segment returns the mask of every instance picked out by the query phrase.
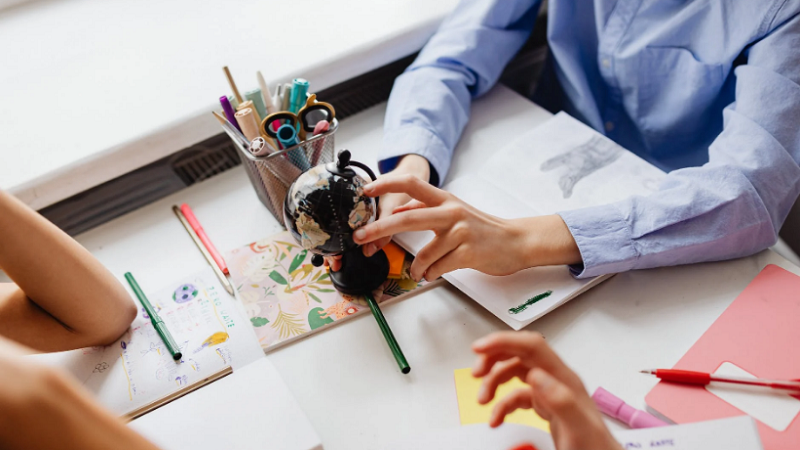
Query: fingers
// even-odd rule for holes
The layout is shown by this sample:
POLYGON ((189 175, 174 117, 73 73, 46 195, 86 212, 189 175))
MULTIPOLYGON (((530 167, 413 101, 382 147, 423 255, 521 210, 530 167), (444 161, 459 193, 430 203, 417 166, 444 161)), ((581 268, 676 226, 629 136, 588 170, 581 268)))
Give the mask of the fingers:
POLYGON ((516 390, 496 403, 489 421, 489 425, 494 428, 503 423, 505 417, 518 409, 530 409, 532 406, 532 390, 529 388, 521 388, 516 390))
POLYGON ((365 244, 363 247, 363 252, 366 257, 370 257, 374 255, 378 251, 388 244, 391 240, 391 236, 387 236, 376 240, 370 243, 365 244))
MULTIPOLYGON (((410 271, 411 275, 414 280, 421 280, 428 270, 431 265, 435 263, 453 250, 457 244, 454 240, 450 239, 446 234, 442 236, 436 236, 424 247, 418 253, 411 264, 410 271)), ((429 281, 432 279, 426 277, 429 281)))
POLYGON ((561 382, 565 383, 571 388, 577 390, 584 390, 583 385, 578 376, 568 367, 564 363, 548 345, 541 334, 532 332, 498 332, 476 341, 473 345, 473 350, 481 356, 473 370, 473 375, 477 377, 486 375, 497 362, 519 357, 522 363, 530 369, 537 367, 542 368, 561 382))
POLYGON ((431 265, 426 271, 424 275, 426 280, 431 281, 435 280, 447 273, 461 268, 468 267, 468 255, 463 246, 460 246, 455 249, 431 265))
POLYGON ((393 209, 392 214, 398 213, 415 209, 425 208, 427 205, 421 201, 412 199, 408 202, 393 209))
POLYGON ((489 374, 483 377, 481 386, 478 396, 478 403, 485 404, 491 401, 494 397, 499 386, 515 377, 517 377, 524 381, 528 371, 528 369, 521 364, 519 358, 512 358, 512 359, 498 363, 493 367, 489 374))
POLYGON ((325 265, 330 267, 331 271, 338 272, 341 268, 342 264, 341 259, 341 255, 337 255, 335 256, 328 256, 324 258, 325 265))
POLYGON ((531 371, 526 378, 526 382, 533 387, 532 403, 536 406, 537 412, 541 411, 540 415, 550 417, 552 422, 556 420, 563 422, 565 429, 589 431, 588 427, 592 424, 578 397, 578 393, 542 369, 536 368, 531 371))
POLYGON ((446 212, 433 208, 424 208, 397 214, 393 214, 366 225, 356 230, 353 235, 354 240, 357 244, 361 244, 374 241, 381 238, 389 237, 400 232, 430 230, 438 228, 445 223, 446 216, 446 212))
POLYGON ((404 193, 430 206, 436 206, 445 201, 448 197, 447 193, 412 175, 407 174, 395 176, 389 175, 381 178, 363 187, 364 193, 369 196, 373 197, 383 195, 389 193, 404 193))

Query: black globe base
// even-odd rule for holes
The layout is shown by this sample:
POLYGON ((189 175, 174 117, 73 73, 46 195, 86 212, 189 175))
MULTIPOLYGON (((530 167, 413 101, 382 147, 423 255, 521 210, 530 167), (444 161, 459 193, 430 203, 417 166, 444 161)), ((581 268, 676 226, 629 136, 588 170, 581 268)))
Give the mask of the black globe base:
POLYGON ((369 294, 382 285, 389 275, 389 260, 382 249, 370 257, 364 256, 362 248, 357 246, 355 249, 345 252, 342 256, 342 265, 340 270, 335 272, 330 271, 330 277, 335 288, 340 292, 349 295, 362 295, 369 294))

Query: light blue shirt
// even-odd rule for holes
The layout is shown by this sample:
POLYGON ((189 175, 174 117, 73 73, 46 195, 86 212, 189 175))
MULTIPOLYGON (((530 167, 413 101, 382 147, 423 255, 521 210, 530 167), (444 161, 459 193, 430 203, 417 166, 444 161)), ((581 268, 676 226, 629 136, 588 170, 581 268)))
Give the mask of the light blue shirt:
MULTIPOLYGON (((558 89, 540 86, 542 101, 563 109, 651 163, 670 172, 654 195, 635 196, 621 202, 559 213, 576 239, 584 264, 572 270, 581 277, 660 266, 729 259, 755 253, 775 243, 780 228, 800 190, 800 0, 551 0, 548 7, 548 40, 558 89)), ((487 92, 530 34, 541 2, 536 0, 464 0, 442 25, 407 71, 396 80, 389 102, 380 167, 383 172, 393 169, 398 156, 414 152, 427 158, 440 181, 445 179, 455 146, 469 117, 471 100, 487 92)))

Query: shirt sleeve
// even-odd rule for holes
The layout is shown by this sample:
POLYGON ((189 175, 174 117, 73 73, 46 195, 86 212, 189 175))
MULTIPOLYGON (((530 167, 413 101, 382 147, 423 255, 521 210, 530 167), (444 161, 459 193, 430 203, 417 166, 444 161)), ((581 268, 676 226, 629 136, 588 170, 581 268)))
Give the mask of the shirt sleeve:
POLYGON ((658 191, 646 197, 635 196, 621 202, 560 213, 573 235, 581 252, 583 264, 572 268, 574 274, 580 278, 635 269, 729 259, 753 254, 775 243, 780 229, 800 191, 800 64, 800 15, 794 13, 746 51, 747 63, 735 69, 736 83, 735 101, 723 110, 724 129, 709 147, 709 163, 703 166, 673 171, 666 176, 658 191))
POLYGON ((431 182, 438 186, 445 178, 450 165, 453 150, 469 118, 471 99, 488 91, 497 81, 503 69, 524 44, 531 32, 542 0, 462 0, 422 50, 417 58, 395 82, 389 99, 385 118, 383 143, 379 158, 379 170, 384 173, 394 169, 400 156, 408 154, 418 154, 428 159, 433 169, 431 182))

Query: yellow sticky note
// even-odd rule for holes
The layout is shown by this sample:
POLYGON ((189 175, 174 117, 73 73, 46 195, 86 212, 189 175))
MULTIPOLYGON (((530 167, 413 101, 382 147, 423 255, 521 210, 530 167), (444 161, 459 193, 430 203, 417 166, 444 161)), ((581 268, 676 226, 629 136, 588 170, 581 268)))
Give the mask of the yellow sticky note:
MULTIPOLYGON (((517 389, 528 385, 515 378, 498 387, 495 397, 492 401, 485 405, 480 405, 477 400, 478 393, 481 383, 481 379, 472 377, 471 368, 455 369, 454 374, 461 425, 488 423, 494 406, 497 401, 517 389)), ((505 417, 505 422, 531 426, 549 432, 549 422, 544 420, 532 410, 517 410, 505 417)))

